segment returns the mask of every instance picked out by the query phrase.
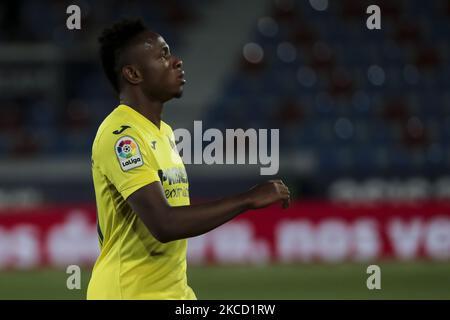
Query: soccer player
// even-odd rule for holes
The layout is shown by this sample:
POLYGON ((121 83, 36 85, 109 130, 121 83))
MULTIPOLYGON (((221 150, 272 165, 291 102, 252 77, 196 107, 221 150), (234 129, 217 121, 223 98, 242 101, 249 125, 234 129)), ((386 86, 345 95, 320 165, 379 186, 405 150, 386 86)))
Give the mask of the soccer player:
POLYGON ((147 29, 141 20, 123 20, 104 30, 99 39, 101 60, 105 73, 119 96, 120 104, 104 119, 99 128, 92 147, 92 171, 97 207, 97 226, 101 252, 94 266, 87 293, 87 299, 196 299, 194 292, 187 284, 186 267, 187 238, 203 234, 221 225, 247 210, 265 207, 279 201, 285 206, 289 205, 290 197, 288 188, 279 180, 268 181, 240 194, 219 200, 190 206, 187 174, 176 148, 174 135, 170 126, 160 119, 164 103, 173 98, 181 98, 185 82, 182 61, 171 53, 168 45, 160 35, 147 29))

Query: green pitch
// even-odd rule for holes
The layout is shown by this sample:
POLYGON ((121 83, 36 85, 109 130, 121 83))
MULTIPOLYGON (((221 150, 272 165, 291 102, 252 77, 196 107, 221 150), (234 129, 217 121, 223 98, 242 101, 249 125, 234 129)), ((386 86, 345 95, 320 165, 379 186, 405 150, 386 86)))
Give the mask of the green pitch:
MULTIPOLYGON (((381 290, 368 290, 366 286, 366 269, 369 264, 332 264, 271 265, 259 267, 243 266, 211 267, 189 267, 188 271, 190 284, 195 291, 199 299, 450 299, 450 262, 440 263, 421 262, 409 263, 387 262, 378 264, 381 268, 381 290)), ((0 299, 84 299, 86 290, 90 275, 88 269, 82 272, 81 290, 67 290, 66 285, 67 275, 64 270, 50 270, 46 269, 33 271, 8 271, 0 272, 0 299)))

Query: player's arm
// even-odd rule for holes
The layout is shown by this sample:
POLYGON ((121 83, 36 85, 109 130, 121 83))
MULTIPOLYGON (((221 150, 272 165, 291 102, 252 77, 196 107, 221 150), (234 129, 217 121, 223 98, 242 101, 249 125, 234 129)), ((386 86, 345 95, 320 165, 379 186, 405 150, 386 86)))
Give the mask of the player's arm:
POLYGON ((139 189, 130 195, 127 200, 128 202, 144 223, 155 238, 159 241, 165 243, 171 241, 197 236, 205 233, 221 225, 247 210, 262 208, 276 202, 282 202, 285 208, 289 205, 290 197, 289 190, 281 180, 272 180, 256 186, 244 193, 219 200, 187 206, 171 207, 166 200, 162 186, 160 182, 155 182, 147 185, 139 189))

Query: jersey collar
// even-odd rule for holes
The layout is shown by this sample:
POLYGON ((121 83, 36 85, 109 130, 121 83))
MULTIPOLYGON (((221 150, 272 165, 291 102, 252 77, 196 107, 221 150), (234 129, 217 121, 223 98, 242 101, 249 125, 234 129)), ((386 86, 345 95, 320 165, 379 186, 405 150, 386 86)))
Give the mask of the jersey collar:
POLYGON ((116 108, 119 110, 124 112, 128 114, 149 126, 155 131, 160 134, 162 134, 162 130, 164 122, 161 120, 160 128, 159 128, 151 121, 143 115, 131 107, 127 105, 123 104, 121 104, 116 108))

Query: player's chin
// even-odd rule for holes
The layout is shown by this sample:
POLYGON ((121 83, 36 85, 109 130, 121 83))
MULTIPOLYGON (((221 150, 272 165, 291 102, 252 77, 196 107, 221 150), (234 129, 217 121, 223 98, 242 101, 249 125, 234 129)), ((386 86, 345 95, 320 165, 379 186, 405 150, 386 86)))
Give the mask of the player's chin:
POLYGON ((176 92, 174 94, 174 98, 181 98, 183 94, 183 88, 184 90, 183 86, 180 86, 176 92))

